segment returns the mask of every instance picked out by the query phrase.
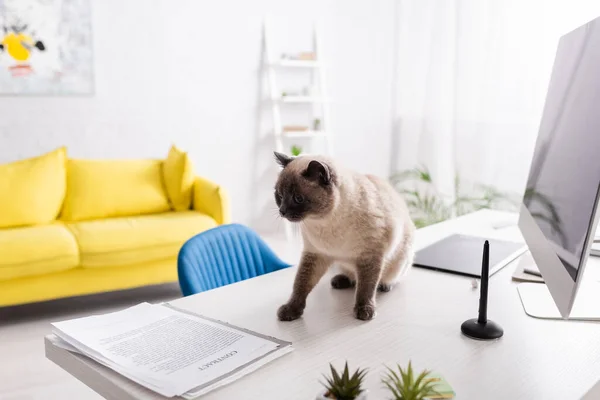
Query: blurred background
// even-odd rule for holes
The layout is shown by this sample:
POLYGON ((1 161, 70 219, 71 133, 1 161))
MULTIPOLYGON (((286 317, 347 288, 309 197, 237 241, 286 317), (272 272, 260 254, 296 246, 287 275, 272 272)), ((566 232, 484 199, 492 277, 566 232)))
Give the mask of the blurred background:
MULTIPOLYGON (((271 190, 276 171, 270 155, 275 146, 265 50, 264 22, 271 17, 271 59, 311 51, 313 23, 321 24, 322 58, 329 102, 328 127, 333 155, 351 168, 395 179, 399 187, 412 189, 414 174, 397 174, 417 167, 424 173, 415 178, 436 189, 435 201, 442 197, 446 205, 461 196, 483 198, 481 203, 463 204, 467 208, 496 202, 501 195, 520 197, 525 182, 557 41, 561 35, 600 14, 600 4, 595 1, 491 1, 379 0, 371 2, 344 0, 273 1, 269 0, 205 2, 183 0, 113 1, 67 1, 53 2, 0 0, 0 10, 40 4, 78 7, 82 14, 69 21, 90 31, 72 39, 68 46, 80 46, 85 56, 71 61, 73 69, 85 69, 86 83, 63 89, 30 88, 21 91, 1 80, 0 163, 37 155, 64 144, 72 158, 107 158, 164 157, 172 142, 189 152, 197 172, 223 185, 231 194, 233 219, 265 232, 281 229, 281 222, 274 218, 271 190), (454 189, 457 177, 461 184, 458 192, 454 189)), ((302 76, 303 72, 277 76, 279 90, 302 90, 302 76)), ((286 141, 283 149, 290 154, 294 145, 305 151, 320 152, 318 140, 300 138, 286 141)), ((281 111, 285 123, 303 118, 312 109, 296 104, 281 111)), ((440 206, 425 212, 424 220, 436 219, 451 211, 440 206)))

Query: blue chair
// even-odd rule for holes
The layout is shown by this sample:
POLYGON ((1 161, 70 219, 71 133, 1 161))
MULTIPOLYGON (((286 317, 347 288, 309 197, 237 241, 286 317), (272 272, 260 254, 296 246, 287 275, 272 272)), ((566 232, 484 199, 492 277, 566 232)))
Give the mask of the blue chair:
POLYGON ((189 239, 180 250, 178 256, 178 275, 180 288, 184 296, 198 293, 286 268, 292 266, 279 259, 269 247, 254 231, 247 227, 239 224, 228 224, 219 226, 203 232, 189 239))

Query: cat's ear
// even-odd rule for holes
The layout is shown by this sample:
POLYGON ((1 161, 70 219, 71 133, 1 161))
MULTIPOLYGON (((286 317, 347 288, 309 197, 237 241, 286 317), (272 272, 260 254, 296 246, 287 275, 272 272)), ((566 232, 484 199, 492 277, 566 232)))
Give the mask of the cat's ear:
POLYGON ((328 185, 331 181, 331 173, 329 167, 325 164, 315 160, 311 160, 307 168, 302 175, 306 178, 310 180, 317 181, 323 185, 328 185))
POLYGON ((275 151, 274 154, 276 162, 283 168, 284 168, 295 158, 286 155, 282 153, 278 152, 275 151))

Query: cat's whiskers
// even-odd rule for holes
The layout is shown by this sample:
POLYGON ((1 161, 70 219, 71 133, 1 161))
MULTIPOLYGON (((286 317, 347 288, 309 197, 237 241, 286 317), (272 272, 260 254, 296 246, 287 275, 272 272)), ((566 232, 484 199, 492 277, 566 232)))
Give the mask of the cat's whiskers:
POLYGON ((292 225, 292 229, 294 237, 297 237, 301 235, 301 232, 303 221, 298 221, 300 222, 294 223, 292 225))
POLYGON ((280 231, 282 227, 285 222, 283 218, 280 214, 279 209, 276 205, 274 206, 272 205, 268 207, 268 215, 274 218, 268 218, 268 227, 270 231, 276 231, 274 232, 280 231))

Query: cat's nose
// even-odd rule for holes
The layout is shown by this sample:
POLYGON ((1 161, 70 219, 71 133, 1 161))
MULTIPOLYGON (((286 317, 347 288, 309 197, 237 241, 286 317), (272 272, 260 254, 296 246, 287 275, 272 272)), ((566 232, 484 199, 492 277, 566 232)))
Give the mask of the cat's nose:
POLYGON ((283 218, 284 217, 287 215, 287 207, 283 205, 279 208, 280 214, 283 218))

